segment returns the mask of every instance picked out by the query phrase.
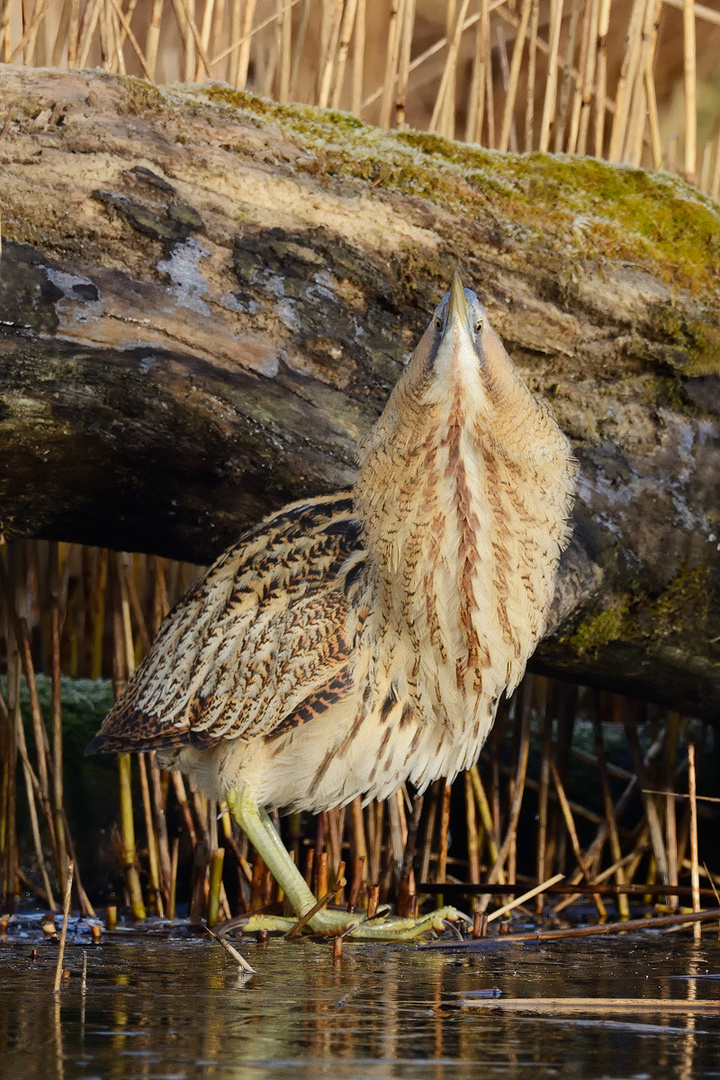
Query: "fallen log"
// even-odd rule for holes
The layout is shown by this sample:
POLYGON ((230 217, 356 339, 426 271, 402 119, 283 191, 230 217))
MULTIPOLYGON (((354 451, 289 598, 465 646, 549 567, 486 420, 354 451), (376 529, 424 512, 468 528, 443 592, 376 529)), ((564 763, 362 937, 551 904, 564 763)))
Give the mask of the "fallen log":
POLYGON ((346 114, 272 103, 214 84, 162 90, 130 77, 5 67, 0 88, 2 255, 0 263, 0 522, 6 538, 45 537, 151 552, 206 563, 257 518, 288 500, 352 484, 356 442, 373 422, 456 264, 479 294, 523 377, 550 405, 574 444, 581 471, 573 542, 562 565, 553 631, 532 662, 537 670, 639 696, 714 721, 720 696, 720 613, 713 599, 720 580, 720 316, 716 279, 720 266, 720 208, 677 178, 583 159, 498 154, 413 131, 382 133, 346 114))

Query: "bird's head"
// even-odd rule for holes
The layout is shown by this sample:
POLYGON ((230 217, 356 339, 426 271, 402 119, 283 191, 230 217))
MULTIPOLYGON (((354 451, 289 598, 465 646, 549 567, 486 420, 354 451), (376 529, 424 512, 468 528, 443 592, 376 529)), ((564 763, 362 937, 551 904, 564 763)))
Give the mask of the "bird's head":
POLYGON ((442 299, 415 351, 401 380, 401 387, 427 405, 447 400, 454 389, 462 389, 480 408, 489 406, 487 377, 497 364, 496 351, 504 349, 490 326, 486 312, 474 292, 464 288, 459 274, 456 270, 450 289, 442 299))
MULTIPOLYGON (((361 444, 359 452, 360 472, 354 495, 370 542, 375 530, 379 538, 393 535, 393 553, 386 560, 396 566, 402 541, 429 514, 454 505, 464 490, 469 491, 480 523, 495 512, 494 492, 498 484, 516 488, 526 502, 535 501, 539 517, 563 523, 558 534, 562 533, 573 483, 573 469, 567 440, 543 404, 532 395, 516 371, 476 294, 466 289, 456 271, 449 291, 444 295, 378 420, 361 444), (397 530, 387 524, 396 517, 397 530)), ((379 545, 387 548, 386 538, 379 545)))
POLYGON ((456 271, 450 288, 435 310, 431 320, 390 397, 383 414, 360 446, 360 467, 381 447, 394 446, 396 453, 412 455, 414 445, 425 442, 432 428, 441 436, 447 427, 460 425, 471 440, 490 436, 494 443, 505 444, 506 452, 533 455, 549 442, 567 450, 566 441, 541 404, 533 397, 516 371, 500 339, 491 326, 486 311, 473 291, 463 288, 460 274, 456 271))

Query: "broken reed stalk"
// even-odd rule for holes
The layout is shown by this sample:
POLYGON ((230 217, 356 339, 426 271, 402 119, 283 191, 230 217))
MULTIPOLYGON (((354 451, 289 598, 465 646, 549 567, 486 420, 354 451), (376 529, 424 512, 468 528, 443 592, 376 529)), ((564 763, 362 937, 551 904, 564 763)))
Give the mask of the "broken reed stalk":
MULTIPOLYGON (((450 942, 439 941, 420 944, 419 949, 468 952, 485 950, 500 945, 528 942, 537 942, 570 938, 582 938, 654 930, 669 930, 676 927, 689 926, 697 922, 716 921, 720 915, 720 908, 715 908, 695 913, 686 913, 606 923, 593 926, 586 926, 557 930, 539 931, 519 934, 500 934, 491 938, 469 939, 450 942)), ((719 1009, 720 1002, 713 1002, 719 1009)))

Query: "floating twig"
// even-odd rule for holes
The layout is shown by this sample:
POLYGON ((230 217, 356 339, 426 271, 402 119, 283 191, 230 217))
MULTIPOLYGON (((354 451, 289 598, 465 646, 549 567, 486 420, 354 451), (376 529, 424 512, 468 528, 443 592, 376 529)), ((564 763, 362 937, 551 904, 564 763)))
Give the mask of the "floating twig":
POLYGON ((204 928, 225 950, 238 964, 247 974, 257 974, 256 970, 246 961, 235 947, 223 937, 213 932, 206 924, 204 928))
POLYGON ((492 998, 463 998, 453 1004, 458 1008, 469 1008, 501 1009, 508 1012, 559 1013, 599 1013, 603 1015, 620 1012, 625 1015, 629 1013, 696 1014, 720 1014, 720 1001, 681 1000, 662 998, 536 998, 513 999, 490 997, 492 998))

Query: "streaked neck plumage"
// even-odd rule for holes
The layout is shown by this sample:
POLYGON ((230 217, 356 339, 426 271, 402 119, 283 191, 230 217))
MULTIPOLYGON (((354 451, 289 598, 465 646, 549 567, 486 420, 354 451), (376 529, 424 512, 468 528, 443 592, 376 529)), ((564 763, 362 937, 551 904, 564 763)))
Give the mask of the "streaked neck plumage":
POLYGON ((477 712, 479 698, 494 705, 502 688, 515 686, 542 631, 552 595, 557 561, 566 537, 566 521, 573 483, 573 471, 566 438, 520 380, 475 295, 463 290, 457 274, 450 293, 445 297, 395 389, 380 420, 360 448, 360 473, 354 493, 382 618, 412 642, 410 680, 420 686, 426 706, 450 725, 466 724, 477 712))

